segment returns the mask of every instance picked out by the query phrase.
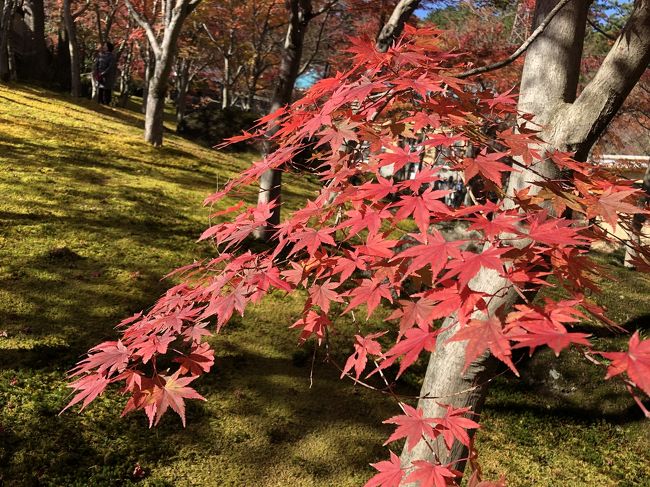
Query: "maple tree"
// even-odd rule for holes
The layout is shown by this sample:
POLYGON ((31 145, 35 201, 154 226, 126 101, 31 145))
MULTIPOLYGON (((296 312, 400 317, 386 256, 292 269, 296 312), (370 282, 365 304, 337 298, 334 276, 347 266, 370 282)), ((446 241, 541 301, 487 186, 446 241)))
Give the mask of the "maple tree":
MULTIPOLYGON (((451 403, 451 397, 423 394, 419 402, 435 405, 439 414, 405 404, 393 390, 391 373, 398 377, 426 351, 462 346, 458 374, 490 354, 517 374, 512 349, 549 346, 556 354, 569 347, 577 347, 590 362, 603 367, 603 376, 622 379, 645 414, 642 395, 650 395, 648 340, 634 333, 626 351, 596 351, 588 334, 571 331, 573 324, 588 318, 609 327, 615 326, 584 291, 596 289, 587 249, 592 243, 617 239, 589 220, 600 219, 630 228, 633 215, 648 213, 633 204, 641 192, 605 169, 582 162, 566 150, 546 151, 536 126, 519 113, 513 96, 472 89, 472 83, 453 77, 466 67, 442 48, 438 30, 409 28, 384 54, 368 41, 353 40, 349 49, 353 66, 315 84, 301 99, 262 118, 253 129, 230 142, 270 139, 276 148, 204 201, 208 206, 225 198, 238 199, 268 170, 289 170, 289 162, 315 139, 320 140, 313 156, 322 185, 312 198, 274 227, 274 247, 255 251, 246 248, 246 239, 268 220, 277 200, 251 206, 241 202, 213 215, 216 222, 199 237, 214 242, 216 256, 173 271, 181 280, 150 309, 120 322, 120 340, 98 344, 72 372, 75 394, 68 407, 81 402, 85 408, 112 384, 121 384, 129 399, 123 414, 142 409, 154 425, 170 407, 185 421, 184 399, 203 399, 189 384, 212 369, 215 351, 203 340, 212 321, 220 333, 235 312, 240 314, 273 290, 304 295, 303 315, 292 325, 302 342, 312 338, 322 345, 336 329, 336 315, 351 314, 357 326, 352 353, 341 370, 342 376, 364 385, 372 375, 386 393, 393 394, 404 413, 386 420, 397 427, 386 443, 405 438, 407 455, 424 445, 432 454, 430 459, 390 453, 390 459, 373 465, 378 472, 366 485, 385 486, 416 482, 423 486, 458 485, 466 460, 473 466, 470 485, 502 485, 483 481, 471 442, 472 432, 479 427, 477 411, 451 403), (380 170, 391 163, 398 168, 422 159, 428 146, 450 149, 458 140, 473 144, 475 157, 450 150, 444 153, 445 164, 469 177, 478 178, 497 197, 454 209, 439 202, 446 192, 430 188, 440 177, 440 167, 427 164, 409 181, 383 177, 380 170), (462 241, 446 242, 438 228, 443 224, 464 221, 478 234, 462 241), (566 298, 533 303, 535 291, 552 285, 562 290, 566 298), (382 305, 394 308, 381 331, 377 331, 376 310, 382 305), (538 177, 522 189, 504 183, 533 173, 538 177), (401 141, 417 134, 424 143, 405 150, 401 141), (562 172, 540 173, 542 164, 551 164, 562 172), (516 127, 501 129, 504 118, 516 121, 516 127), (508 307, 502 298, 506 291, 516 297, 508 307), (356 312, 365 309, 366 321, 356 320, 356 312), (487 274, 489 286, 476 285, 487 274), (454 316, 440 326, 439 318, 454 316), (443 449, 462 453, 448 456, 443 449), (415 280, 421 289, 410 291, 415 280)), ((650 270, 650 248, 635 243, 639 270, 650 270)))

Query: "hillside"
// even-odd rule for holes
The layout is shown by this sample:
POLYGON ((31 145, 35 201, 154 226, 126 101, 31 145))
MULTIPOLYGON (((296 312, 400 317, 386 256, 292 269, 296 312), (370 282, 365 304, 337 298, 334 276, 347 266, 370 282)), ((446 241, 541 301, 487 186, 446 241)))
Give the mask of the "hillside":
MULTIPOLYGON (((33 87, 0 88, 0 436, 0 485, 116 485, 359 486, 372 474, 368 463, 382 460, 386 451, 380 446, 391 430, 380 421, 397 413, 390 399, 338 379, 338 374, 317 355, 310 388, 313 346, 296 347, 296 332, 287 329, 302 308, 298 296, 286 297, 278 293, 229 325, 223 336, 213 338, 218 356, 213 373, 195 384, 208 401, 188 405, 188 427, 183 429, 176 415, 167 414, 158 428, 149 430, 143 414, 118 417, 125 400, 113 391, 79 415, 70 411, 58 416, 69 398, 64 375, 90 346, 116 336, 113 326, 122 318, 150 305, 170 283, 159 281, 168 271, 207 254, 210 248, 194 243, 207 224, 210 211, 200 206, 204 197, 251 162, 253 155, 219 153, 167 133, 163 149, 154 149, 142 142, 140 113, 101 107, 33 87)), ((486 474, 494 479, 504 473, 512 486, 650 485, 649 427, 622 387, 603 383, 601 375, 573 353, 564 353, 559 360, 543 352, 524 365, 524 381, 497 378, 483 417, 484 430, 478 434, 486 474)), ((650 279, 617 266, 618 254, 598 257, 620 281, 603 281, 606 292, 600 301, 611 308, 614 319, 641 327, 650 317, 650 279)), ((306 177, 293 177, 287 181, 288 207, 298 204, 314 186, 306 177)), ((418 385, 415 372, 404 387, 418 385)))

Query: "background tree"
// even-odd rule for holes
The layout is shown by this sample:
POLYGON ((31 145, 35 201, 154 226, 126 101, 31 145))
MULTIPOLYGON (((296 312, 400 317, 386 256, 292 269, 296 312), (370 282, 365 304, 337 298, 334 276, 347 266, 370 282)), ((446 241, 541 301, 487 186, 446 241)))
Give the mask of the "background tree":
POLYGON ((13 21, 17 5, 15 0, 2 0, 0 3, 0 81, 5 82, 9 81, 12 74, 12 53, 10 43, 10 36, 12 31, 13 21))
POLYGON ((168 0, 163 3, 159 27, 147 17, 146 13, 136 8, 130 0, 125 0, 126 5, 137 24, 144 30, 152 59, 154 68, 149 67, 151 74, 147 84, 147 90, 145 120, 145 140, 155 146, 161 146, 163 141, 163 121, 165 97, 167 85, 183 24, 186 19, 199 4, 201 0, 168 0))
POLYGON ((84 3, 78 6, 72 6, 73 0, 63 0, 63 21, 67 37, 70 65, 71 86, 70 90, 73 97, 80 97, 82 93, 81 82, 81 77, 82 55, 77 34, 77 20, 87 11, 90 6, 90 1, 88 0, 84 3))

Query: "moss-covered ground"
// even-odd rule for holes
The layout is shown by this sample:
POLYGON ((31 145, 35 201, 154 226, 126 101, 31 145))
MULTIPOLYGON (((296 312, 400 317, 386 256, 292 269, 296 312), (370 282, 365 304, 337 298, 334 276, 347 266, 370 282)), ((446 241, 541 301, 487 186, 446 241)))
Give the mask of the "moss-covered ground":
MULTIPOLYGON (((114 325, 122 318, 150 305, 169 284, 159 279, 170 270, 204 255, 209 249, 194 242, 207 223, 209 211, 200 205, 204 197, 251 162, 253 155, 220 154, 167 133, 163 149, 152 149, 141 141, 142 115, 132 111, 105 108, 30 87, 0 88, 0 485, 101 485, 358 486, 372 474, 368 464, 387 456, 381 444, 391 430, 380 422, 397 412, 393 403, 381 395, 339 380, 336 371, 316 356, 311 388, 312 346, 296 347, 296 333, 287 329, 301 308, 300 300, 277 294, 229 325, 223 335, 212 339, 218 352, 215 371, 195 384, 208 401, 188 405, 188 426, 183 430, 177 417, 169 413, 158 428, 150 430, 142 414, 118 417, 125 400, 112 391, 81 414, 59 413, 69 398, 64 376, 80 355, 97 342, 115 337, 114 325)), ((485 471, 495 478, 504 473, 513 486, 650 486, 650 429, 622 387, 602 382, 602 373, 571 352, 559 358, 543 352, 524 364, 523 381, 504 376, 496 380, 485 410, 478 439, 485 471)), ((619 267, 615 255, 598 256, 619 281, 603 280, 605 294, 601 299, 616 319, 633 327, 645 327, 650 313, 650 279, 619 267)), ((312 184, 305 177, 289 180, 287 202, 295 204, 305 197, 312 184)), ((602 337, 603 347, 623 339, 602 337)), ((406 384, 418 385, 416 373, 411 373, 406 384)))

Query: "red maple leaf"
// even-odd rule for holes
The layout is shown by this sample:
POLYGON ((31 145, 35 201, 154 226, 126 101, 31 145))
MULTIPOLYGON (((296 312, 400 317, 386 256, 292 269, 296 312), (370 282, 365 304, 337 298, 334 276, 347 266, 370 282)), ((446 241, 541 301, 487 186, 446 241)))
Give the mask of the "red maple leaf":
POLYGON ((406 483, 413 482, 419 482, 419 487, 446 487, 452 485, 456 485, 454 479, 460 476, 461 473, 446 466, 435 464, 421 460, 417 460, 412 462, 415 469, 405 480, 406 483))
POLYGON ((293 328, 302 330, 299 339, 302 342, 306 341, 312 334, 317 336, 319 345, 325 336, 325 329, 332 324, 331 323, 326 314, 322 312, 317 312, 313 310, 309 310, 306 316, 303 317, 294 323, 290 328, 293 328))
POLYGON ((465 252, 462 253, 462 259, 452 259, 448 264, 449 271, 443 277, 444 280, 457 275, 459 283, 461 287, 466 287, 471 279, 478 274, 482 267, 493 269, 501 272, 503 269, 503 263, 499 257, 509 249, 490 247, 479 253, 465 252))
POLYGON ((214 364, 214 350, 211 349, 208 343, 203 343, 193 348, 190 354, 175 358, 174 361, 180 363, 180 374, 200 375, 200 374, 209 372, 209 371, 214 364))
POLYGON ((184 377, 179 377, 179 370, 173 376, 159 376, 161 380, 154 387, 154 389, 148 401, 148 414, 150 422, 150 428, 153 424, 157 425, 163 415, 169 407, 180 416, 183 425, 185 428, 185 407, 184 400, 189 399, 206 400, 203 396, 187 385, 196 379, 196 376, 184 377), (155 415, 155 424, 154 421, 154 413, 155 415))
POLYGON ((513 171, 511 167, 498 160, 509 154, 500 152, 494 153, 485 153, 485 152, 474 158, 465 158, 460 167, 464 170, 465 180, 468 181, 479 173, 486 178, 494 182, 498 187, 502 187, 502 173, 513 171))
POLYGON ((511 233, 517 233, 517 229, 516 224, 523 219, 514 215, 510 215, 503 213, 498 213, 491 218, 491 219, 482 214, 467 219, 473 223, 467 230, 478 230, 482 231, 487 239, 492 241, 500 234, 504 232, 511 233))
POLYGON ((580 228, 571 227, 572 222, 565 219, 549 219, 546 210, 535 214, 534 218, 529 218, 530 224, 528 231, 528 236, 535 241, 549 245, 578 245, 586 243, 587 239, 579 234, 580 228))
POLYGON ((83 403, 81 409, 82 410, 99 395, 105 390, 110 381, 104 374, 93 373, 79 378, 68 385, 71 388, 76 391, 80 391, 73 398, 59 414, 61 414, 66 410, 75 404, 83 400, 83 403))
POLYGON ((343 299, 334 291, 339 285, 339 283, 334 283, 329 279, 321 284, 313 284, 308 290, 313 304, 318 306, 326 313, 328 313, 330 308, 330 302, 343 302, 343 299))
POLYGON ((461 253, 458 247, 463 243, 462 241, 448 242, 437 230, 433 230, 431 234, 423 235, 411 235, 416 239, 423 243, 409 248, 397 255, 395 258, 413 258, 406 273, 411 274, 425 266, 429 265, 433 276, 436 277, 443 268, 447 265, 449 257, 461 258, 461 253))
POLYGON ((511 360, 511 349, 509 340, 504 334, 501 320, 496 316, 493 315, 486 320, 472 320, 453 335, 448 341, 468 341, 466 349, 465 366, 465 370, 477 358, 484 352, 489 349, 492 354, 507 365, 517 376, 519 375, 514 365, 511 360))
POLYGON ((312 258, 316 252, 323 244, 336 245, 330 234, 336 230, 332 228, 323 228, 319 229, 309 228, 305 228, 304 230, 296 232, 289 237, 291 241, 296 242, 289 254, 290 256, 294 254, 304 247, 312 258))
POLYGON ((354 366, 356 378, 359 378, 366 366, 367 362, 367 356, 369 355, 381 356, 381 344, 374 339, 384 335, 387 332, 379 332, 362 337, 359 335, 355 335, 354 353, 348 358, 341 374, 341 378, 344 377, 354 366))
POLYGON ((446 190, 442 190, 434 191, 429 188, 421 194, 402 196, 395 206, 400 208, 395 215, 395 220, 399 221, 406 218, 412 214, 420 232, 425 235, 428 230, 430 221, 431 213, 434 212, 445 214, 450 214, 449 207, 439 200, 450 192, 446 190))
POLYGON ((140 356, 143 363, 146 364, 154 355, 166 353, 169 345, 171 343, 175 340, 175 337, 167 334, 159 335, 145 335, 139 340, 133 344, 134 354, 140 356))
POLYGON ((650 396, 650 340, 641 340, 637 330, 630 339, 627 352, 598 352, 604 357, 612 361, 608 368, 606 378, 610 378, 620 374, 626 372, 630 379, 641 389, 650 396))
POLYGON ((386 298, 389 302, 393 301, 389 286, 385 283, 375 278, 362 280, 361 285, 351 290, 348 295, 353 297, 344 311, 346 313, 362 304, 367 304, 367 317, 369 318, 379 304, 382 298, 386 298))
POLYGON ((376 463, 370 465, 380 472, 376 474, 363 486, 365 487, 399 487, 401 481, 404 476, 404 472, 401 467, 400 459, 394 452, 390 451, 390 459, 376 463))
POLYGON ((384 445, 402 438, 407 438, 407 450, 412 450, 415 445, 421 440, 423 436, 433 439, 435 435, 434 427, 436 420, 432 418, 427 418, 423 417, 423 410, 420 408, 416 409, 406 404, 399 403, 405 414, 394 416, 382 422, 386 424, 394 424, 398 425, 396 429, 393 433, 386 441, 384 445))
POLYGON ((437 425, 436 429, 440 431, 449 450, 456 439, 465 446, 469 446, 470 440, 467 429, 477 429, 481 425, 470 419, 463 416, 469 412, 471 408, 454 408, 453 406, 440 404, 440 406, 448 408, 445 415, 439 418, 435 418, 437 425))
POLYGON ((398 377, 403 373, 405 369, 415 362, 419 356, 422 350, 433 351, 436 343, 436 338, 439 333, 439 330, 430 331, 419 328, 411 328, 405 331, 404 336, 398 343, 385 353, 386 359, 381 364, 379 368, 384 369, 392 365, 398 358, 402 357, 399 370, 397 376, 398 377))
POLYGON ((618 218, 618 213, 636 214, 637 213, 646 213, 643 209, 624 201, 631 195, 640 193, 635 189, 629 189, 616 191, 611 187, 602 193, 602 195, 588 207, 587 218, 592 218, 596 216, 601 216, 604 221, 616 229, 618 218))
POLYGON ((433 320, 434 306, 434 302, 424 297, 416 301, 408 300, 399 300, 401 307, 395 310, 387 319, 392 320, 400 318, 400 334, 402 334, 407 330, 417 324, 421 328, 428 331, 430 325, 433 320))
POLYGON ((104 342, 90 349, 88 357, 81 362, 73 371, 73 376, 95 369, 97 373, 103 374, 105 371, 107 376, 111 375, 115 372, 122 372, 128 364, 131 353, 123 344, 120 340, 116 341, 110 341, 104 342))
POLYGON ((397 245, 398 241, 386 239, 383 235, 375 234, 370 233, 367 238, 365 245, 361 245, 357 247, 359 254, 368 255, 366 256, 374 257, 391 258, 394 254, 391 249, 397 245))

